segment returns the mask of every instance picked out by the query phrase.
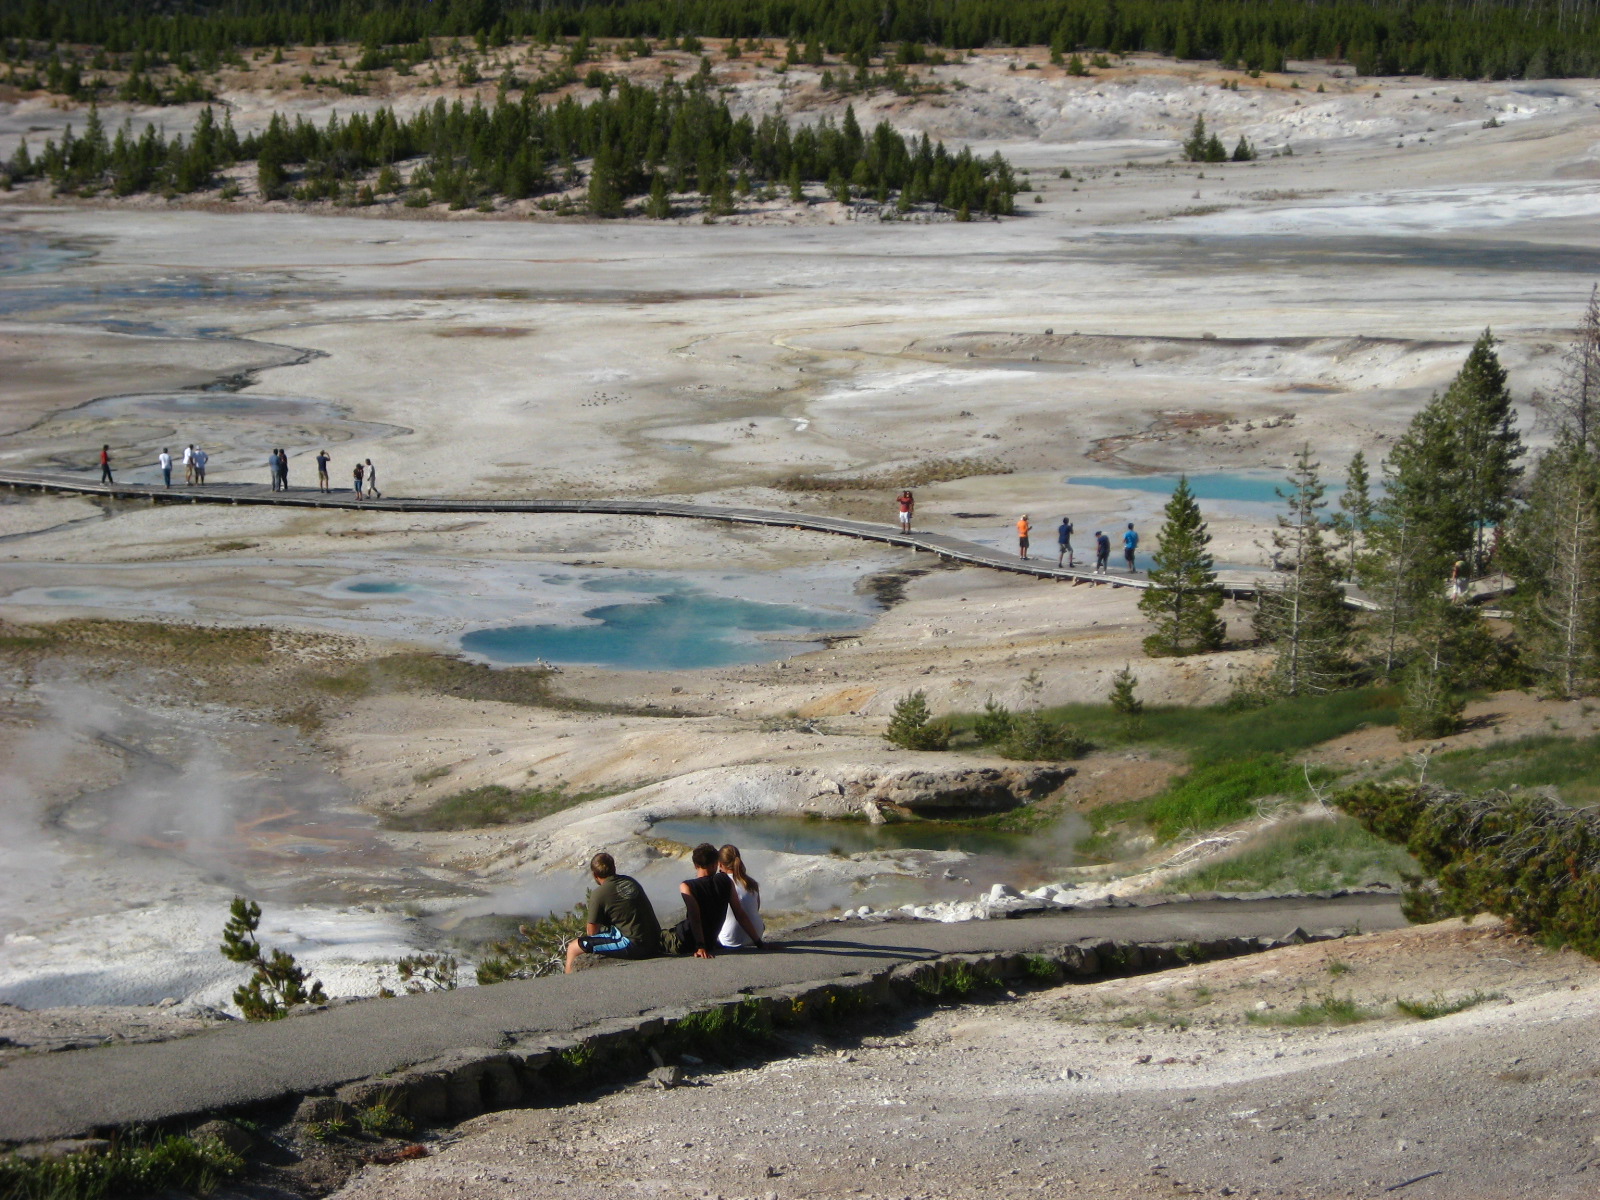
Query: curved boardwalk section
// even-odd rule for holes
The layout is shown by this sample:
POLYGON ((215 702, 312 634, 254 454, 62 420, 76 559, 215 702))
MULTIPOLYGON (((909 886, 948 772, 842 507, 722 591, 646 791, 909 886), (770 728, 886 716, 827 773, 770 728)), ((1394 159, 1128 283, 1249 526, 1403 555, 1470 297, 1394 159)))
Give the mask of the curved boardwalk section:
MULTIPOLYGON (((737 524, 783 527, 866 540, 938 555, 942 559, 961 564, 1067 582, 1141 589, 1151 587, 1148 579, 1115 571, 1104 575, 1082 568, 1055 568, 1042 561, 1023 562, 1004 551, 947 535, 932 533, 905 534, 893 527, 841 518, 788 511, 698 504, 645 498, 634 500, 596 499, 464 499, 389 497, 378 500, 357 500, 348 490, 325 493, 309 489, 278 492, 257 484, 226 484, 166 487, 138 484, 104 484, 68 474, 11 470, 0 472, 0 485, 19 489, 168 503, 248 504, 293 508, 359 510, 413 513, 559 513, 687 518, 737 524)), ((1240 573, 1219 576, 1226 595, 1236 599, 1253 599, 1259 588, 1257 576, 1240 573)))

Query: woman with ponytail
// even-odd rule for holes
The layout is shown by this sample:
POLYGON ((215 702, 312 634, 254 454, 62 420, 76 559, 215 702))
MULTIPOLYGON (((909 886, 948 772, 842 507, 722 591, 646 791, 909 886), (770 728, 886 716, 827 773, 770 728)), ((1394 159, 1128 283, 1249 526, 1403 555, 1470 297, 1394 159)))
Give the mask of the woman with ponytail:
MULTIPOLYGON (((758 882, 748 875, 739 850, 735 845, 722 845, 719 856, 719 870, 731 877, 737 897, 747 917, 758 933, 764 933, 764 923, 760 915, 760 891, 758 882)), ((730 948, 748 948, 755 944, 735 919, 731 910, 723 924, 718 941, 722 946, 730 948)))

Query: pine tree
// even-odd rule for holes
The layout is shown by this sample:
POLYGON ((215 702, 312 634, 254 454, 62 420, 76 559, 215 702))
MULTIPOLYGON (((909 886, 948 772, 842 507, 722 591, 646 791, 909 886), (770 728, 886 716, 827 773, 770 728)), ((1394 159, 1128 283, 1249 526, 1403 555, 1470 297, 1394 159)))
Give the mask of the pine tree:
POLYGON ((609 143, 602 143, 597 150, 593 161, 587 194, 587 206, 592 215, 604 218, 615 218, 623 215, 623 197, 616 178, 615 154, 609 143))
POLYGON ((235 990, 233 998, 247 1020, 257 1021, 278 1019, 286 1016, 291 1008, 300 1004, 325 1004, 327 999, 319 981, 312 980, 307 988, 308 974, 295 963, 295 957, 276 947, 269 957, 264 957, 257 936, 261 915, 260 905, 235 895, 230 908, 230 917, 223 930, 222 954, 230 960, 252 966, 254 970, 248 982, 235 990))
POLYGON ((1336 690, 1349 680, 1351 669, 1349 653, 1354 627, 1324 534, 1327 527, 1320 514, 1326 504, 1317 464, 1311 460, 1309 445, 1297 453, 1289 478, 1290 490, 1277 492, 1287 503, 1287 513, 1279 516, 1273 539, 1280 565, 1288 571, 1275 586, 1262 590, 1255 618, 1256 634, 1276 650, 1271 686, 1288 697, 1336 690))
POLYGON ((1145 652, 1152 656, 1183 656, 1220 649, 1226 635, 1225 625, 1218 613, 1224 600, 1208 548, 1211 538, 1185 475, 1166 504, 1164 524, 1158 534, 1149 577, 1152 585, 1139 599, 1139 608, 1154 622, 1155 629, 1144 641, 1145 652))
POLYGON ((901 698, 895 705, 883 738, 893 745, 912 750, 942 750, 947 748, 951 732, 946 722, 932 720, 925 692, 919 689, 901 698))
POLYGON ((1183 144, 1183 153, 1186 160, 1192 162, 1205 162, 1208 139, 1207 130, 1203 115, 1197 115, 1190 134, 1183 144))
POLYGON ((1600 674, 1600 463, 1592 451, 1565 434, 1560 443, 1542 457, 1530 481, 1527 502, 1513 520, 1506 547, 1507 565, 1517 584, 1511 602, 1518 615, 1518 630, 1527 659, 1553 697, 1570 698, 1591 693, 1600 674))
POLYGON ((1244 162, 1253 161, 1257 156, 1256 150, 1242 133, 1231 155, 1232 162, 1244 162))
POLYGON ((1596 285, 1592 290, 1572 343, 1564 356, 1560 377, 1554 392, 1547 396, 1536 396, 1535 401, 1543 417, 1554 426, 1559 436, 1564 434, 1581 446, 1600 450, 1600 285, 1596 285))
POLYGON ((1378 634, 1382 672, 1387 676, 1396 670, 1408 654, 1408 632, 1423 606, 1444 592, 1454 562, 1464 557, 1472 544, 1471 522, 1464 494, 1459 487, 1461 446, 1443 397, 1436 396, 1414 417, 1383 466, 1388 482, 1384 493, 1374 506, 1367 542, 1369 551, 1358 563, 1362 587, 1381 612, 1378 634))
POLYGON ((1524 454, 1505 370, 1497 357, 1493 336, 1487 329, 1475 343, 1461 369, 1442 398, 1454 435, 1459 445, 1457 478, 1437 481, 1459 489, 1471 530, 1467 559, 1469 572, 1473 577, 1485 573, 1492 545, 1492 529, 1503 523, 1508 513, 1512 489, 1522 472, 1517 460, 1524 454))
POLYGON ((673 212, 670 197, 664 176, 658 172, 653 174, 646 214, 651 218, 661 220, 670 218, 673 212))
POLYGON ((1363 451, 1358 450, 1352 457, 1347 468, 1345 487, 1339 498, 1339 512, 1333 515, 1330 523, 1340 540, 1344 562, 1344 577, 1351 580, 1358 578, 1358 565, 1365 548, 1373 517, 1373 504, 1370 488, 1370 476, 1363 451))
POLYGON ((1107 700, 1114 711, 1130 719, 1141 717, 1144 711, 1144 701, 1136 695, 1137 678, 1126 663, 1123 668, 1113 677, 1111 691, 1107 700))

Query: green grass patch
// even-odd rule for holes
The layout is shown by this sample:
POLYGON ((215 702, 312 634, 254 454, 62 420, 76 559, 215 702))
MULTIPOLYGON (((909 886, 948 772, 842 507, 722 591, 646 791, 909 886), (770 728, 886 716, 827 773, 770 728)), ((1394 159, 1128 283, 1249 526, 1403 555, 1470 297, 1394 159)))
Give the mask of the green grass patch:
POLYGON ((113 1140, 109 1152, 70 1155, 59 1158, 33 1159, 10 1155, 0 1156, 0 1195, 10 1200, 97 1200, 175 1191, 204 1196, 244 1168, 243 1160, 216 1141, 197 1141, 180 1135, 150 1136, 136 1133, 113 1140))
POLYGON ((907 487, 917 487, 969 478, 1011 474, 1015 469, 997 459, 947 457, 926 460, 903 468, 876 473, 852 475, 806 474, 781 477, 771 485, 784 491, 809 492, 881 491, 907 487))
POLYGON ((1506 790, 1550 786, 1556 788, 1564 801, 1575 806, 1600 803, 1600 736, 1573 737, 1556 734, 1539 734, 1471 749, 1453 751, 1435 756, 1428 766, 1428 782, 1472 793, 1493 789, 1506 790))
POLYGON ((1350 998, 1326 995, 1316 1001, 1303 1002, 1294 1010, 1285 1012, 1274 1010, 1246 1012, 1246 1019, 1252 1023, 1275 1026, 1300 1027, 1327 1025, 1350 1025, 1375 1018, 1378 1014, 1350 998))
POLYGON ((1285 821, 1264 831, 1225 857, 1207 863, 1166 883, 1161 890, 1169 892, 1298 890, 1311 891, 1354 886, 1381 881, 1399 886, 1405 874, 1417 875, 1419 867, 1403 848, 1374 836, 1353 820, 1342 816, 1331 819, 1308 818, 1285 821))
POLYGON ((0 650, 57 651, 141 660, 157 658, 166 663, 227 666, 264 662, 272 650, 273 632, 264 628, 197 626, 170 623, 81 618, 30 626, 0 626, 0 650))
MULTIPOLYGON (((1224 704, 1204 707, 1166 706, 1148 708, 1136 719, 1116 712, 1109 704, 1066 705, 1042 710, 1043 717, 1062 723, 1097 746, 1113 747, 1141 745, 1170 747, 1184 752, 1192 763, 1214 762, 1270 754, 1291 754, 1368 726, 1395 724, 1400 700, 1398 689, 1366 688, 1321 695, 1275 700, 1268 706, 1242 709, 1224 704)), ((971 735, 982 713, 969 713, 952 716, 952 728, 971 735)))
MULTIPOLYGON (((1096 833, 1103 834, 1113 825, 1125 823, 1148 827, 1163 841, 1224 826, 1254 816, 1260 799, 1271 796, 1299 797, 1308 793, 1305 768, 1278 754, 1254 754, 1238 759, 1201 762, 1161 792, 1147 798, 1103 806, 1088 814, 1096 833)), ((1324 769, 1312 768, 1311 781, 1324 784, 1335 777, 1324 769)))
POLYGON ((1468 994, 1451 1000, 1438 995, 1429 1000, 1398 999, 1395 1007, 1402 1013, 1420 1020, 1430 1020, 1467 1010, 1478 1005, 1503 998, 1502 993, 1476 990, 1468 994))
POLYGON ((499 785, 488 785, 445 796, 424 810, 411 813, 386 815, 382 820, 386 828, 408 831, 444 831, 465 830, 530 821, 570 808, 605 794, 599 791, 571 792, 563 788, 546 788, 514 789, 499 785))

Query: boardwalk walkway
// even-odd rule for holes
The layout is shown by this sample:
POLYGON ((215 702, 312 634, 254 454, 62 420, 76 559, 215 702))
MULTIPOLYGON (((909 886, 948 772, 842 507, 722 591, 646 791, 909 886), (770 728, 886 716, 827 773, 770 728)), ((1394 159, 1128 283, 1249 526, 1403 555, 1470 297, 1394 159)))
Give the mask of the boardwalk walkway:
MULTIPOLYGON (((289 508, 357 510, 408 513, 560 513, 683 518, 797 529, 855 538, 938 555, 941 559, 966 565, 1073 583, 1142 589, 1151 586, 1147 578, 1116 568, 1104 576, 1086 568, 1055 568, 1045 558, 1024 562, 1011 553, 945 534, 918 532, 908 535, 891 526, 799 512, 688 503, 654 499, 455 499, 385 496, 382 500, 358 501, 348 489, 325 494, 309 488, 278 492, 259 484, 216 484, 166 487, 141 484, 103 484, 62 472, 0 471, 0 486, 47 492, 78 494, 127 501, 263 505, 289 508)), ((1240 571, 1218 573, 1226 595, 1236 599, 1253 599, 1259 589, 1260 574, 1240 571)), ((1041 528, 1040 551, 1055 548, 1050 530, 1041 528)))

